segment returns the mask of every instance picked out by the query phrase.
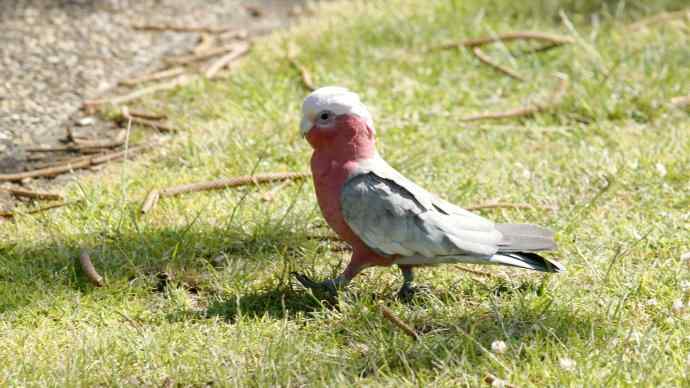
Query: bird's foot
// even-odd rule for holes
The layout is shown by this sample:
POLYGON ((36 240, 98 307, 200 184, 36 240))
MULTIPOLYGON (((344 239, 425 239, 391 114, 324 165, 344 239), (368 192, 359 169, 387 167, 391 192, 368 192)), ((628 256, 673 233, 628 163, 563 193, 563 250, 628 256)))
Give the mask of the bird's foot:
POLYGON ((292 272, 291 274, 306 288, 310 289, 314 291, 326 294, 328 297, 333 298, 337 297, 338 291, 338 285, 334 279, 328 279, 321 282, 317 282, 313 280, 307 276, 303 274, 292 272))
POLYGON ((404 283, 398 292, 397 297, 401 300, 407 302, 411 301, 415 295, 420 294, 428 293, 432 290, 430 287, 423 285, 416 285, 413 283, 404 283))

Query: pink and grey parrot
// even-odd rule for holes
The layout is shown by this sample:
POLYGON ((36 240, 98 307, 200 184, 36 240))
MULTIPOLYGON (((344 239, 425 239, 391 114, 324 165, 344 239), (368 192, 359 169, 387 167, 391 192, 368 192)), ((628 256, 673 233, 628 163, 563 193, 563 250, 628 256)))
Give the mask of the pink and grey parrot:
POLYGON ((546 259, 533 252, 557 249, 552 231, 538 226, 526 224, 498 224, 450 203, 429 192, 408 179, 389 165, 377 152, 373 120, 368 110, 356 94, 341 87, 323 87, 309 94, 304 101, 302 109, 301 132, 313 148, 311 167, 318 204, 327 223, 352 249, 352 258, 342 274, 334 279, 316 282, 301 274, 293 274, 305 287, 335 293, 346 286, 359 272, 368 267, 398 265, 402 272, 403 284, 398 295, 404 298, 414 296, 413 267, 450 263, 466 263, 504 265, 545 272, 562 272, 565 267, 554 261, 546 259))

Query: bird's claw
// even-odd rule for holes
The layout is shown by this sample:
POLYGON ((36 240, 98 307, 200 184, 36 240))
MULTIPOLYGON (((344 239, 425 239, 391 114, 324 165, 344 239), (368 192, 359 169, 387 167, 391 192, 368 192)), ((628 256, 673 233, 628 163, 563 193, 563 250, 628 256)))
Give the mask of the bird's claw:
POLYGON ((295 277, 297 281, 301 283, 304 287, 310 289, 314 291, 321 292, 326 294, 330 297, 334 298, 338 295, 338 290, 335 283, 332 279, 328 279, 324 281, 320 282, 314 281, 307 276, 306 275, 294 272, 291 272, 291 275, 295 277))
POLYGON ((431 291, 430 287, 422 285, 415 285, 411 283, 404 283, 398 292, 397 297, 403 301, 408 302, 412 300, 416 294, 421 293, 427 293, 431 291))

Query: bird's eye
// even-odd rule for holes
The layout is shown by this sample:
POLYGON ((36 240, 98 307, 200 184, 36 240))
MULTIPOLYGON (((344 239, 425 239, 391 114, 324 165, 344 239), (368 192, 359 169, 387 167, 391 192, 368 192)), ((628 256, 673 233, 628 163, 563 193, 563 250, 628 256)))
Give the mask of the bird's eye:
POLYGON ((317 116, 317 123, 323 125, 330 124, 333 119, 335 116, 333 112, 329 111, 321 111, 317 116))

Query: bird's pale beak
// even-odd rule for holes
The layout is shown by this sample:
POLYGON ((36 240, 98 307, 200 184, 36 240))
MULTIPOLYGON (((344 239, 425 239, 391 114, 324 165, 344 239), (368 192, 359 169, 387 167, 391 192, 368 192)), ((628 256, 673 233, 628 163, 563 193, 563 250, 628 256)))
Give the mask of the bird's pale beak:
POLYGON ((306 136, 310 129, 311 129, 312 125, 311 121, 305 117, 302 117, 302 119, 300 125, 301 132, 303 136, 306 136))

